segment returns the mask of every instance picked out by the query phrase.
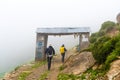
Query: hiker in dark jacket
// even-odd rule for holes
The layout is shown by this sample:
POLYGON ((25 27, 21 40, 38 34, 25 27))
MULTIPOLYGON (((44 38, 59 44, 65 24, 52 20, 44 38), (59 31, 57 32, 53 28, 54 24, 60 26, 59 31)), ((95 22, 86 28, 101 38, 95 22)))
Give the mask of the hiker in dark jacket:
POLYGON ((54 54, 55 56, 55 51, 53 47, 50 45, 49 46, 45 51, 45 53, 47 57, 48 66, 48 70, 50 70, 51 66, 51 61, 54 54))

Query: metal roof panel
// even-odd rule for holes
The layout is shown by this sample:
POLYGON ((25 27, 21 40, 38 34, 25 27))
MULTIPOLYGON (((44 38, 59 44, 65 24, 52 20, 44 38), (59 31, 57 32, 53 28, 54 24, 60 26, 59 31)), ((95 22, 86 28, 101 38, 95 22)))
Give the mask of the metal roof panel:
POLYGON ((88 27, 72 27, 74 28, 70 27, 63 27, 59 28, 37 28, 37 31, 35 32, 40 33, 47 33, 47 34, 51 33, 55 34, 55 33, 59 34, 57 33, 79 33, 86 32, 90 32, 90 28, 88 27))

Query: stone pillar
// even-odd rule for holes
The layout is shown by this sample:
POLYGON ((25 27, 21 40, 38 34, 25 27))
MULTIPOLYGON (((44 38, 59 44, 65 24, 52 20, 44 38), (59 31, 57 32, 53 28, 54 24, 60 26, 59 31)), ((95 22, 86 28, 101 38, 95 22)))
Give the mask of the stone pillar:
POLYGON ((81 46, 82 42, 82 34, 79 34, 79 51, 81 50, 82 44, 81 46))
MULTIPOLYGON (((45 52, 45 51, 47 47, 48 35, 45 35, 44 38, 45 39, 44 42, 44 54, 45 52)), ((46 60, 46 55, 45 53, 44 56, 43 60, 46 60)))
POLYGON ((46 41, 47 43, 47 36, 43 34, 37 33, 36 45, 36 49, 35 60, 36 61, 44 60, 45 58, 45 49, 47 45, 46 41))
POLYGON ((89 41, 89 35, 91 34, 88 33, 87 32, 85 37, 88 38, 88 43, 89 41))

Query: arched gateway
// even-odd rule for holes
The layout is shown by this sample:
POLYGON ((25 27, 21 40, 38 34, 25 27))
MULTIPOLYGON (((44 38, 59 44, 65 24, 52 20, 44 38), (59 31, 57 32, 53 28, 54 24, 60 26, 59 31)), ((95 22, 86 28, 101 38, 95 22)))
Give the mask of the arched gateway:
POLYGON ((79 46, 81 50, 82 39, 82 35, 85 35, 86 39, 87 37, 89 41, 90 28, 88 27, 81 27, 71 28, 67 27, 69 28, 38 28, 36 32, 37 34, 36 44, 36 48, 35 61, 44 60, 46 56, 44 53, 47 46, 47 42, 49 34, 50 35, 59 35, 57 36, 62 35, 75 35, 79 36, 79 46))

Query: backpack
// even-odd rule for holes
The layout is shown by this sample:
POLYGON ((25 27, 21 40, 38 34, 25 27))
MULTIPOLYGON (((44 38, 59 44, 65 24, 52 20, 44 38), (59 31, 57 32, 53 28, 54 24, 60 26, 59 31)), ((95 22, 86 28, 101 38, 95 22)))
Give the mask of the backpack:
POLYGON ((60 52, 61 54, 65 53, 65 48, 64 47, 60 47, 60 52))
POLYGON ((49 49, 48 47, 46 51, 47 57, 52 57, 53 55, 52 48, 49 47, 49 49))

